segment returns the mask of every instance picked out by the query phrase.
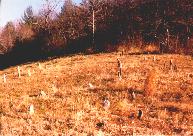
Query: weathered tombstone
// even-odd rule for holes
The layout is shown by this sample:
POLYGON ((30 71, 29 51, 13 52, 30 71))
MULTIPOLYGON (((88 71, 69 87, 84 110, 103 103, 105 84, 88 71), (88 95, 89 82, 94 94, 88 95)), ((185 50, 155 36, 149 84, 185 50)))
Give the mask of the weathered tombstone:
POLYGON ((122 65, 120 60, 118 59, 117 58, 118 68, 118 77, 120 81, 122 78, 122 65))
POLYGON ((42 69, 42 67, 40 63, 38 63, 39 70, 40 69, 42 69))
POLYGON ((20 79, 21 76, 20 69, 19 65, 17 68, 18 72, 18 76, 20 79))
POLYGON ((144 57, 144 61, 148 60, 147 59, 145 55, 144 57))
POLYGON ((40 92, 40 96, 45 97, 46 95, 46 94, 43 90, 40 92))
POLYGON ((29 108, 29 114, 32 115, 34 114, 34 106, 31 104, 29 108))
POLYGON ((90 82, 89 85, 89 89, 94 89, 95 88, 90 82))
POLYGON ((103 106, 106 110, 110 108, 110 100, 109 102, 108 98, 104 98, 103 102, 103 106))
POLYGON ((154 54, 153 59, 154 63, 156 60, 156 56, 154 54))
POLYGON ((6 78, 6 73, 5 75, 4 73, 3 78, 4 83, 8 82, 7 81, 6 78))
POLYGON ((142 110, 138 110, 138 114, 137 118, 140 120, 141 119, 143 114, 142 110))
POLYGON ((29 68, 28 70, 28 76, 30 77, 31 76, 31 72, 29 68))
POLYGON ((177 68, 177 67, 172 58, 169 63, 170 65, 170 69, 173 73, 174 69, 176 72, 177 68))
POLYGON ((133 91, 132 91, 131 95, 132 97, 133 102, 136 98, 135 92, 133 91))

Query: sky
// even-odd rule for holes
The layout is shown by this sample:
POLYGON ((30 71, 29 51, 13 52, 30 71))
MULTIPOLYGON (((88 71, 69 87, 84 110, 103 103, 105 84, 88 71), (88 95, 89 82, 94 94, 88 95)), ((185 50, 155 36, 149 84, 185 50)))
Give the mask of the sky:
MULTIPOLYGON (((8 21, 13 21, 15 22, 19 20, 23 16, 24 12, 27 7, 32 6, 32 7, 35 12, 39 12, 37 11, 42 8, 45 3, 46 0, 1 0, 0 13, 0 27, 1 27, 5 26, 8 21)), ((76 3, 80 3, 82 1, 80 0, 72 0, 76 3)), ((55 0, 54 1, 62 2, 65 0, 55 0)), ((60 9, 59 5, 58 7, 57 6, 58 10, 60 9)))

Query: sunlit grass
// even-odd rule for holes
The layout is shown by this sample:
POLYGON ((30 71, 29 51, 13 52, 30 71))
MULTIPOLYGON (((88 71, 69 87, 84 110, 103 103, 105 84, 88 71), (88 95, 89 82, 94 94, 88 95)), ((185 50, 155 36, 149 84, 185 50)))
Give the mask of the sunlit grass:
POLYGON ((48 61, 29 64, 24 65, 20 65, 21 73, 21 78, 18 77, 17 66, 1 71, 0 75, 7 74, 7 81, 5 84, 1 78, 0 88, 1 122, 1 134, 4 135, 56 135, 60 134, 69 135, 142 135, 158 135, 162 134, 166 135, 173 134, 188 135, 192 134, 193 128, 192 129, 193 106, 191 103, 193 99, 193 75, 193 61, 190 56, 174 55, 156 55, 156 61, 153 55, 136 55, 132 56, 126 55, 120 56, 115 53, 109 54, 83 55, 78 55, 70 57, 59 58, 48 61), (120 59, 123 66, 122 71, 122 79, 118 79, 117 57, 120 59), (169 62, 172 58, 178 69, 170 71, 169 62), (106 97, 110 103, 108 108, 104 107, 104 101, 106 97), (34 108, 34 113, 29 115, 29 107, 33 104, 34 108), (137 119, 140 109, 143 113, 141 120, 137 119), (135 93, 135 98, 132 98, 132 93, 135 93), (30 68, 31 76, 27 73, 30 68))

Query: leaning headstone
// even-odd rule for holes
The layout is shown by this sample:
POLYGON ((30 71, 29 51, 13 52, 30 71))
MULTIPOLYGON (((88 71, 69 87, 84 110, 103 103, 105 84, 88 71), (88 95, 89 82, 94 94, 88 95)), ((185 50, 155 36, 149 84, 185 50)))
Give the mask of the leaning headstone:
POLYGON ((95 88, 90 82, 89 84, 89 89, 91 89, 91 90, 95 88))

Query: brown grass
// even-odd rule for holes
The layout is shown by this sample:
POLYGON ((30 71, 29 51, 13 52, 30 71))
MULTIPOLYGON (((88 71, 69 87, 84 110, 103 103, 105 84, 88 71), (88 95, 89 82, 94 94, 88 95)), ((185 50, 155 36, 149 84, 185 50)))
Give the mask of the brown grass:
POLYGON ((21 65, 21 77, 18 79, 17 66, 1 71, 0 75, 7 74, 7 81, 5 84, 1 78, 0 83, 0 99, 1 125, 0 129, 1 135, 92 135, 169 135, 191 135, 193 131, 192 123, 193 113, 193 88, 193 62, 192 57, 179 55, 156 55, 156 60, 153 59, 153 55, 124 55, 120 57, 118 54, 110 53, 111 54, 78 55, 54 59, 49 61, 21 65), (164 67, 165 63, 170 61, 170 59, 174 59, 178 70, 172 72, 168 69, 164 67), (117 76, 117 56, 123 64, 122 73, 122 80, 120 81, 117 76), (150 103, 145 101, 143 91, 148 96, 152 96, 157 100, 150 103), (103 106, 103 101, 106 96, 111 104, 107 110, 103 106), (33 115, 29 115, 29 106, 33 103, 35 111, 33 115), (137 119, 138 110, 143 110, 143 118, 140 120, 137 119), (136 97, 134 102, 129 92, 135 92, 136 97), (89 85, 90 82, 95 87, 91 89, 89 85), (31 72, 31 76, 28 75, 28 68, 31 72), (38 63, 41 63, 41 70, 38 66, 38 63), (46 95, 41 95, 42 90, 46 95))

